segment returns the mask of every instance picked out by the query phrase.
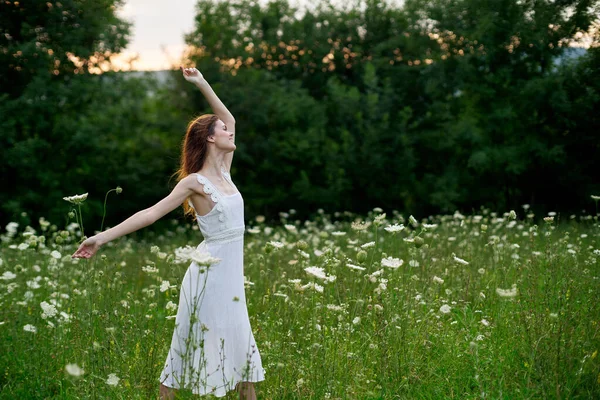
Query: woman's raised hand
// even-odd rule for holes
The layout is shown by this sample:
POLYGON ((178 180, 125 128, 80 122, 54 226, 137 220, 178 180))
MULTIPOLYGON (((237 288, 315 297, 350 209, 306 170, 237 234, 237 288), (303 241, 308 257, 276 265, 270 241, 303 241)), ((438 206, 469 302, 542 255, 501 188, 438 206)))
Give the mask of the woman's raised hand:
POLYGON ((78 249, 72 256, 72 258, 91 258, 98 250, 101 246, 101 244, 96 236, 92 236, 81 243, 78 249))
POLYGON ((179 66, 182 72, 185 79, 189 82, 196 83, 200 83, 204 81, 204 78, 202 74, 195 68, 183 68, 183 66, 179 66))

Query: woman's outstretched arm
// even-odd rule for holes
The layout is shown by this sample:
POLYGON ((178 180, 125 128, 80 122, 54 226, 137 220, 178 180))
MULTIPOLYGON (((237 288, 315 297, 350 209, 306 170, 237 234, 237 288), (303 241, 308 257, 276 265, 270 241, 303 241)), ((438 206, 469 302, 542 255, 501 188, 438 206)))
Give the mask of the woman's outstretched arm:
MULTIPOLYGON (((181 66, 180 68, 185 79, 199 88, 212 109, 214 114, 218 116, 225 124, 227 126, 227 130, 233 133, 233 140, 235 144, 235 119, 231 113, 219 98, 200 72, 195 68, 184 68, 181 66)), ((225 154, 225 168, 229 173, 233 156, 233 152, 225 154)))
POLYGON ((152 224, 179 206, 192 194, 196 191, 196 179, 191 175, 180 181, 169 195, 151 207, 138 212, 116 226, 89 238, 82 242, 78 249, 72 256, 74 258, 89 258, 93 256, 101 246, 113 240, 148 226, 152 224))

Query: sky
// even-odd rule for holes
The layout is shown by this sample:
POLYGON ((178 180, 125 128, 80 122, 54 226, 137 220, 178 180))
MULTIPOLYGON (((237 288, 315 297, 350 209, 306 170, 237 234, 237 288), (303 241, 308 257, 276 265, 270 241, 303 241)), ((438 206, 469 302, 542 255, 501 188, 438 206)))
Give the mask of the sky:
MULTIPOLYGON (((127 0, 124 5, 117 13, 121 17, 133 23, 132 34, 129 44, 123 52, 112 58, 113 64, 117 69, 150 70, 159 70, 168 69, 181 58, 186 46, 184 42, 184 35, 192 31, 194 27, 195 7, 197 0, 127 0), (138 54, 139 60, 131 62, 131 69, 128 60, 138 54)), ((291 0, 291 4, 302 6, 310 2, 310 0, 291 0)), ((266 3, 268 0, 259 0, 259 3, 266 3)))
POLYGON ((140 58, 131 65, 133 70, 158 70, 167 69, 179 60, 185 48, 184 39, 184 34, 192 31, 194 26, 195 6, 196 0, 172 0, 168 1, 160 0, 128 0, 118 12, 119 16, 133 23, 132 34, 129 44, 125 50, 113 59, 113 65, 119 69, 130 69, 127 60, 137 54, 140 58))

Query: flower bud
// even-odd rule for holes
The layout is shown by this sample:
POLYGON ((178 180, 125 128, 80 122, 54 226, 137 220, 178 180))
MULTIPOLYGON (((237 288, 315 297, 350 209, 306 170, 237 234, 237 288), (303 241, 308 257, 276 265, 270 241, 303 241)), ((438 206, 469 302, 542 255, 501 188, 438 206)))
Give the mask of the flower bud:
POLYGON ((296 247, 301 250, 306 250, 308 248, 308 244, 307 242, 303 240, 300 240, 296 242, 296 247))
POLYGON ((363 262, 366 261, 368 255, 366 251, 362 250, 360 250, 357 255, 357 259, 359 262, 363 262))
POLYGON ((70 218, 74 218, 75 217, 75 213, 72 211, 71 210, 68 214, 69 219, 70 218))
POLYGON ((122 188, 119 186, 117 186, 116 191, 117 194, 120 194, 122 192, 122 188))
POLYGON ((415 247, 420 248, 424 243, 424 239, 419 236, 416 236, 414 239, 414 241, 415 247))

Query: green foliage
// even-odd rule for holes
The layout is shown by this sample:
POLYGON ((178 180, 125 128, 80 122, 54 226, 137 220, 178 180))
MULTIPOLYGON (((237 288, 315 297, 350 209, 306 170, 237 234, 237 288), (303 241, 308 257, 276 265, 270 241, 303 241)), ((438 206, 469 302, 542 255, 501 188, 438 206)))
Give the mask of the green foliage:
MULTIPOLYGON (((197 2, 196 26, 185 38, 193 48, 187 61, 198 67, 236 118, 238 135, 232 174, 245 196, 248 218, 260 213, 272 217, 289 208, 297 209, 299 217, 307 217, 317 209, 366 211, 376 206, 419 214, 484 207, 515 208, 526 202, 534 208, 570 211, 590 207, 589 195, 600 193, 597 175, 600 165, 598 105, 600 100, 599 32, 590 29, 599 1, 534 2, 455 0, 409 0, 401 7, 381 0, 349 1, 335 7, 325 0, 304 11, 283 0, 262 4, 249 0, 197 2), (591 47, 579 58, 569 46, 578 34, 591 32, 591 47)), ((87 214, 96 222, 85 226, 99 226, 104 192, 119 185, 125 189, 116 213, 109 213, 108 226, 161 199, 173 185, 169 178, 178 166, 179 146, 187 121, 200 113, 211 112, 199 91, 174 72, 168 83, 160 85, 148 78, 111 73, 91 76, 107 66, 106 59, 126 44, 130 27, 113 14, 119 0, 97 3, 62 2, 51 5, 1 3, 0 73, 0 169, 4 189, 0 195, 1 222, 45 215, 59 223, 67 209, 61 197, 90 191, 87 214)))

